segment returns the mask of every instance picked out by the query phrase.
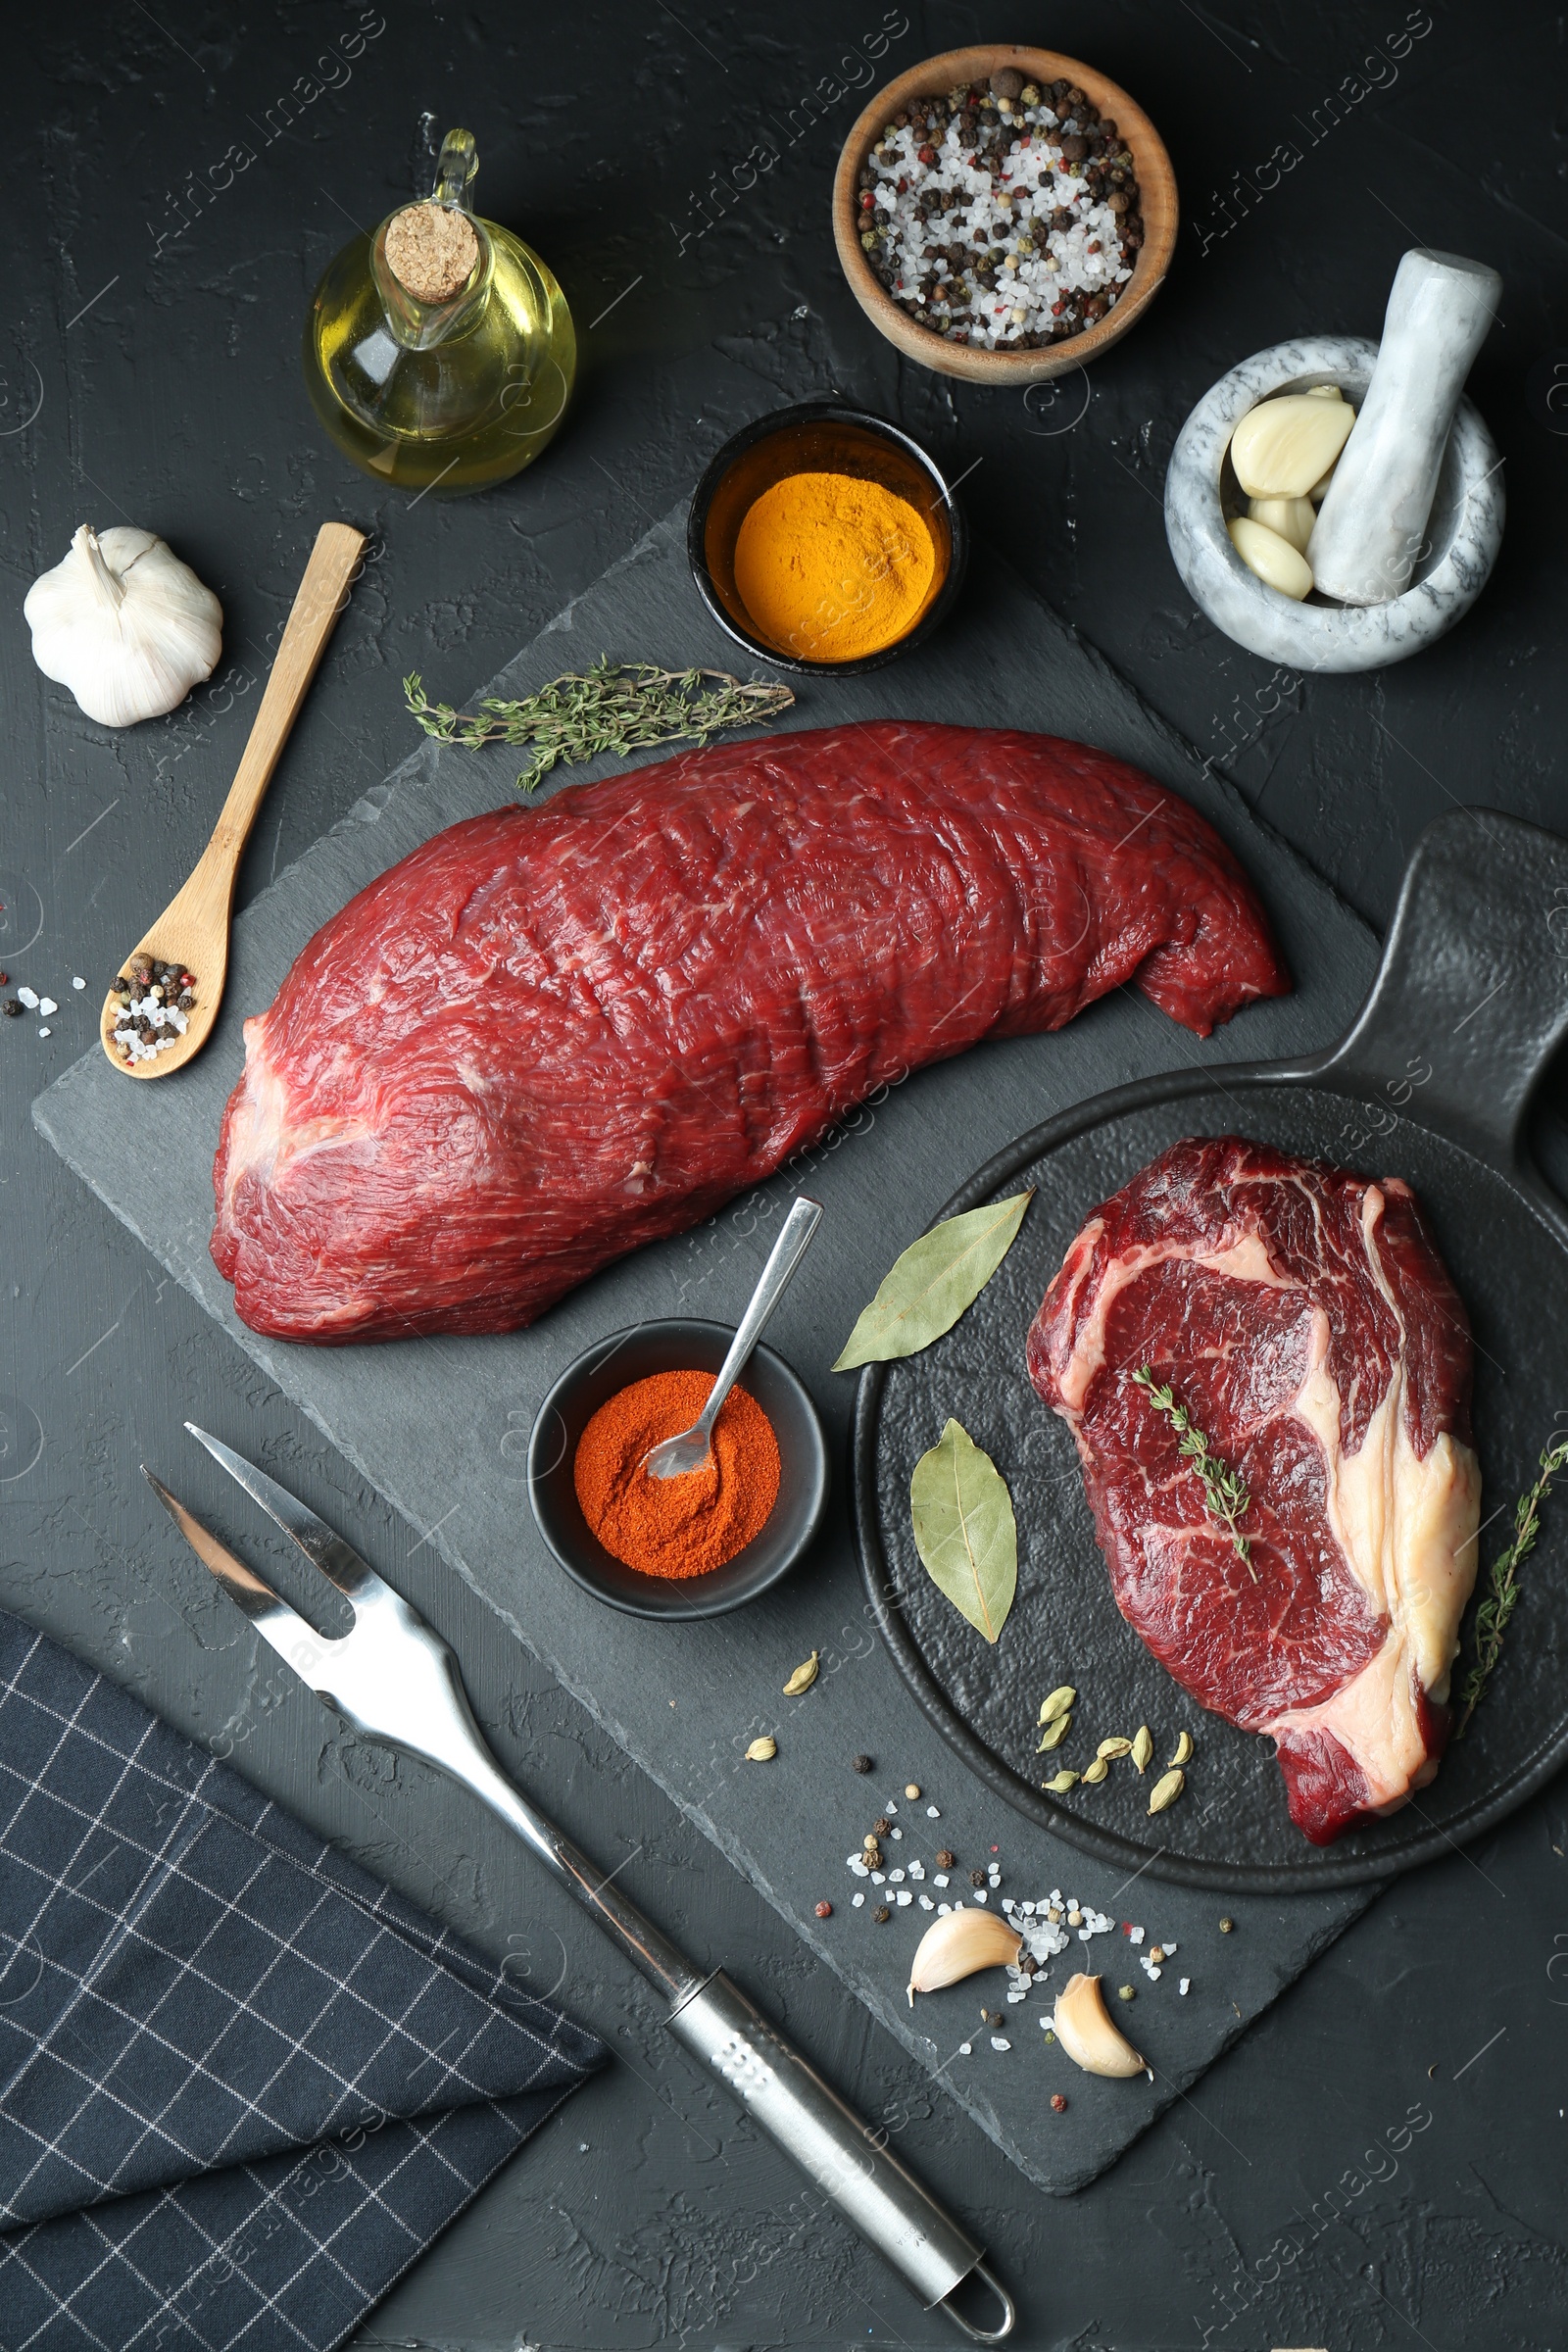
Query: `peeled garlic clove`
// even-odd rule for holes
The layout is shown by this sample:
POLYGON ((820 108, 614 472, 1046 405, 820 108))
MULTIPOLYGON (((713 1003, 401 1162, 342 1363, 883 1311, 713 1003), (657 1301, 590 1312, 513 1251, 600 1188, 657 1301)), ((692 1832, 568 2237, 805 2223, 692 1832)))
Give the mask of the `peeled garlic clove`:
POLYGON ((1276 533, 1304 557, 1316 516, 1310 498, 1252 498, 1249 506, 1249 517, 1276 533))
POLYGON ((1239 484, 1249 497, 1303 497, 1337 460, 1354 422, 1354 411, 1341 399, 1322 399, 1305 394, 1284 396, 1258 404, 1240 420, 1231 437, 1230 454, 1239 484))
POLYGON ((1321 504, 1333 479, 1336 467, 1332 465, 1328 469, 1312 487, 1308 494, 1309 503, 1315 508, 1321 504))
POLYGON ((1003 1918, 985 1909, 962 1907, 934 1922, 926 1932, 914 1953, 906 1995, 912 2008, 915 1992, 929 1992, 953 1984, 980 1970, 1016 1962, 1021 1948, 1021 1937, 1003 1918))
POLYGON ((1312 590, 1312 572, 1303 556, 1281 535, 1249 516, 1238 516, 1227 524, 1229 535, 1242 561, 1264 584, 1295 601, 1301 601, 1312 590))
POLYGON ((1343 399, 1343 394, 1337 385, 1311 386, 1305 396, 1316 399, 1335 400, 1343 399))
POLYGON ((105 725, 122 726, 172 711, 196 684, 210 676, 220 655, 222 611, 219 601, 158 536, 146 530, 118 525, 99 535, 85 523, 77 528, 64 562, 34 581, 23 607, 31 630, 33 658, 44 674, 69 687, 85 714, 105 725))
POLYGON ((1104 2006, 1099 1976, 1076 1974, 1056 1996, 1053 2022, 1057 2039, 1068 2057, 1087 2073, 1113 2078, 1131 2078, 1145 2071, 1145 2061, 1114 2026, 1104 2006))

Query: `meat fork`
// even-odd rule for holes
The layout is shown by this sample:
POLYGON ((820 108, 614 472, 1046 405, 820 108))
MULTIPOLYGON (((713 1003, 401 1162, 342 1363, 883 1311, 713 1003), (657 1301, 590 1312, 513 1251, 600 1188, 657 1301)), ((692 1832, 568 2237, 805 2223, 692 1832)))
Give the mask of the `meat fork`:
POLYGON ((187 1421, 186 1427, 349 1602, 354 1625, 339 1639, 320 1636, 191 1514, 143 1464, 143 1474, 191 1546, 274 1651, 357 1731, 436 1765, 464 1785, 526 1843, 671 2005, 665 2024, 681 2044, 731 2086, 749 2113, 912 2287, 927 2308, 941 2308, 976 2343, 999 2343, 1012 2331, 1016 2308, 976 2245, 887 2148, 886 2133, 864 2124, 722 1972, 700 1970, 504 1776, 476 1727, 452 1650, 345 1541, 291 1494, 214 1436, 187 1421), (1002 2325, 989 2330, 974 2326, 950 2298, 970 2278, 990 2288, 1002 2308, 1002 2325))

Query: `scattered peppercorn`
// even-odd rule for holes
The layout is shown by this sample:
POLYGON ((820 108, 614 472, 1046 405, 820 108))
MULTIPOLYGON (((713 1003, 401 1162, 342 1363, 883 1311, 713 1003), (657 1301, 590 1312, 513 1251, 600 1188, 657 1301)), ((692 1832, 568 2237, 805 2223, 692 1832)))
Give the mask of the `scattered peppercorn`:
POLYGON ((1057 2092, 1053 2094, 1050 2102, 1052 2110, 1058 2114, 1065 2112, 1068 2102, 1063 2094, 1057 2092))
POLYGON ((974 1868, 969 1875, 971 1885, 976 1887, 984 1887, 987 1883, 987 1874, 982 1868, 974 1868))
POLYGON ((818 1902, 815 1906, 815 1916, 822 1920, 831 1916, 833 1907, 830 1902, 824 1900, 818 1902))
POLYGON ((947 1870, 953 1869, 955 1865, 955 1857, 951 1850, 944 1848, 939 1850, 935 1857, 936 1864, 940 1869, 947 1870))
POLYGON ((873 1770, 873 1759, 868 1755, 862 1753, 855 1756, 852 1760, 852 1769, 858 1774, 867 1775, 873 1770))
POLYGON ((19 1017, 23 1009, 19 1001, 14 998, 7 998, 0 1006, 0 1010, 5 1017, 12 1018, 19 1017))
POLYGON ((1219 1923, 1220 1932, 1227 1935, 1233 1932, 1234 1922, 1231 1917, 1227 1916, 1221 1919, 1219 1923))
POLYGON ((905 1793, 906 1798, 910 1801, 917 1800, 921 1794, 920 1787, 912 1782, 906 1785, 905 1793))
POLYGON ((873 1825, 873 1835, 879 1838, 888 1835, 891 1829, 891 1822, 884 1816, 877 1819, 873 1825))
POLYGON ((1134 1986, 1130 1984, 1121 1985, 1118 1989, 1118 1997, 1125 2002, 1132 2002, 1136 1997, 1136 1991, 1134 1986))
POLYGON ((890 1909, 885 1905, 878 1907, 872 1914, 873 1921, 877 1924, 885 1924, 891 1917, 890 1909))

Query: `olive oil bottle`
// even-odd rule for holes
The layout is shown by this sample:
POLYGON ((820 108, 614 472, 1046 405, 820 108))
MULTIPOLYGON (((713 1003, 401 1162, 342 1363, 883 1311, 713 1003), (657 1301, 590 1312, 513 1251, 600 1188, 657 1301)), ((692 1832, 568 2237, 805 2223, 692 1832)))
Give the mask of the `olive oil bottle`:
POLYGON ((302 360, 316 414, 338 447, 370 475, 408 489, 444 496, 485 488, 526 467, 551 440, 569 402, 575 371, 575 335, 566 302, 551 270, 518 236, 473 215, 466 191, 479 167, 472 134, 454 128, 443 143, 430 199, 399 208, 376 230, 346 245, 322 274, 307 319, 302 360))

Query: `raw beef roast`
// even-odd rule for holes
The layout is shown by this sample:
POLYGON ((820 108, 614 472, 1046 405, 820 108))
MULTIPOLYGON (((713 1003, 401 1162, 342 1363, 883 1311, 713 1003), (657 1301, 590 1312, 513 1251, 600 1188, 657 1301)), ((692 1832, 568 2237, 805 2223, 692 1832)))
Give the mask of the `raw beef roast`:
POLYGON ((1276 1740, 1293 1819, 1314 1843, 1328 1843, 1356 1813, 1393 1810, 1433 1777, 1447 1734, 1447 1677, 1476 1572, 1480 1471, 1469 1441, 1470 1337, 1465 1310, 1403 1182, 1376 1183, 1242 1139, 1179 1142, 1095 1213, 1073 1243, 1030 1332, 1027 1362, 1039 1395, 1071 1425, 1118 1608, 1162 1664, 1206 1708, 1276 1740), (1205 1507, 1202 1488, 1170 1424, 1132 1376, 1146 1364, 1249 1489, 1250 1567, 1205 1507))
POLYGON ((986 1038, 1055 1029, 1106 991, 1128 982, 1201 1036, 1250 1000, 1288 988, 1262 910, 1230 852, 1188 805, 1109 756, 1049 737, 887 722, 727 744, 452 826, 364 889, 302 952, 270 1010, 246 1023, 247 1065, 226 1108, 217 1159, 215 1255, 246 1323, 266 1334, 315 1343, 516 1328, 622 1251, 688 1227, 770 1173, 880 1084, 986 1038))

